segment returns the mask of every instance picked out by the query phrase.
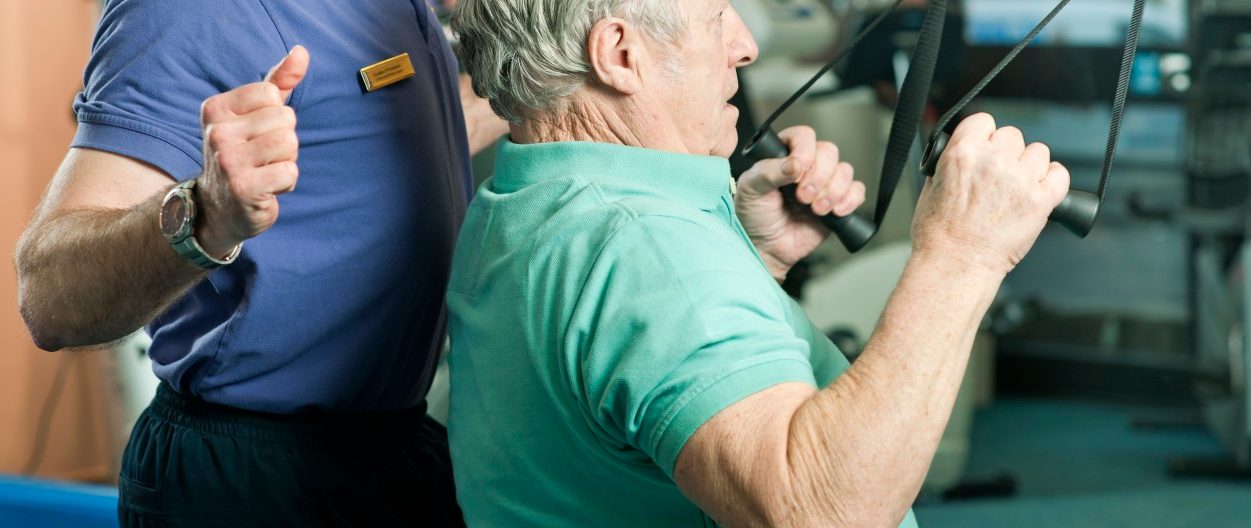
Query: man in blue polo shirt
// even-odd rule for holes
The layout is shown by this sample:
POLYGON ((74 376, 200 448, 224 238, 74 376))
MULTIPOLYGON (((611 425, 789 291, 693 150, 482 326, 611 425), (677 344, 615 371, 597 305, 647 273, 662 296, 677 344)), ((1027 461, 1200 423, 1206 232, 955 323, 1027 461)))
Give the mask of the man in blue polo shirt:
MULTIPOLYGON (((116 341, 145 323, 153 339, 150 353, 163 387, 132 433, 120 479, 120 517, 126 526, 272 525, 459 525, 443 430, 425 417, 424 399, 445 333, 444 295, 453 244, 470 197, 469 150, 456 63, 438 21, 423 0, 378 0, 367 2, 244 0, 201 2, 107 1, 76 110, 80 125, 71 149, 18 248, 22 312, 37 343, 48 351, 116 341)), ((484 121, 475 138, 504 131, 497 120, 484 121)))

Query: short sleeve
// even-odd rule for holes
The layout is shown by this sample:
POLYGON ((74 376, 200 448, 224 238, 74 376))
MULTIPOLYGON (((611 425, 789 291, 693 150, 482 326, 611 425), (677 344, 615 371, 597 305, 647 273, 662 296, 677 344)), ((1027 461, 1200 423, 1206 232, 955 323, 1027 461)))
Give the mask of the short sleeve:
POLYGON ((802 307, 792 299, 788 299, 791 316, 791 320, 799 322, 795 326, 798 336, 809 344, 810 350, 810 361, 816 382, 818 387, 823 388, 831 384, 851 366, 848 359, 830 339, 813 324, 802 307))
POLYGON ((613 235, 596 261, 575 313, 574 326, 581 335, 574 346, 587 407, 595 423, 610 435, 650 456, 671 477, 681 448, 696 430, 726 407, 767 388, 792 381, 815 385, 807 341, 798 336, 788 319, 789 309, 773 280, 745 242, 729 229, 678 218, 644 217, 632 221, 613 235))
POLYGON ((261 1, 221 0, 198 2, 173 2, 161 0, 110 0, 105 6, 93 43, 92 54, 85 73, 84 88, 73 104, 80 125, 71 146, 107 151, 150 163, 181 181, 199 174, 202 162, 199 108, 206 98, 261 79, 270 67, 281 59, 287 49, 261 1))

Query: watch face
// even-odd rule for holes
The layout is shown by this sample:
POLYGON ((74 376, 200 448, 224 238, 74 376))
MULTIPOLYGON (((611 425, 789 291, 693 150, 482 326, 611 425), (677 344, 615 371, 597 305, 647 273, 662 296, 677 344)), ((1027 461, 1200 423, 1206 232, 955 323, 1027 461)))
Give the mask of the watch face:
POLYGON ((163 205, 160 217, 161 227, 164 234, 169 237, 177 237, 183 232, 189 217, 189 203, 184 197, 175 195, 166 200, 163 205))

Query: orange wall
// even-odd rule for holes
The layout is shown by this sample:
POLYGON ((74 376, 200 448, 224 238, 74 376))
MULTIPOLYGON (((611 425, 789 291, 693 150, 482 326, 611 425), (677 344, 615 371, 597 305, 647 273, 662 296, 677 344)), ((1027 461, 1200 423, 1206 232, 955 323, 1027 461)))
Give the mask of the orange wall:
POLYGON ((4 251, 0 261, 0 472, 15 473, 24 466, 34 446, 36 424, 60 361, 69 361, 69 378, 53 417, 45 458, 37 474, 54 477, 95 480, 111 480, 118 441, 116 432, 109 429, 112 404, 108 399, 105 351, 49 354, 38 350, 32 343, 16 309, 16 276, 11 255, 19 235, 66 151, 75 129, 70 106, 81 84, 98 10, 95 0, 0 0, 0 250, 4 251))

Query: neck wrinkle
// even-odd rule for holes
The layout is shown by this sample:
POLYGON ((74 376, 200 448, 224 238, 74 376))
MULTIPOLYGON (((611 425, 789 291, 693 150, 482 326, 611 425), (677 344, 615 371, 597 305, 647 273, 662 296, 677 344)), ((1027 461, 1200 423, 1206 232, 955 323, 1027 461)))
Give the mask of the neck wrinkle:
POLYGON ((605 105, 575 97, 563 109, 528 117, 519 124, 512 127, 513 139, 519 143, 543 143, 577 141, 616 144, 627 146, 665 150, 675 150, 649 140, 649 134, 639 132, 649 128, 638 116, 645 116, 644 112, 632 111, 632 108, 609 108, 605 105))

